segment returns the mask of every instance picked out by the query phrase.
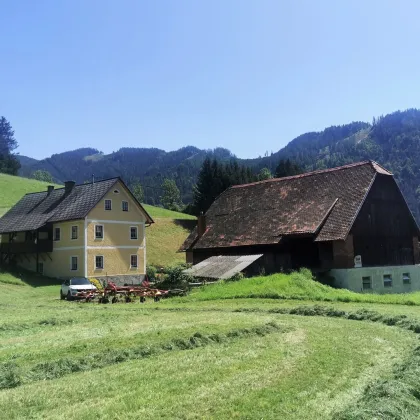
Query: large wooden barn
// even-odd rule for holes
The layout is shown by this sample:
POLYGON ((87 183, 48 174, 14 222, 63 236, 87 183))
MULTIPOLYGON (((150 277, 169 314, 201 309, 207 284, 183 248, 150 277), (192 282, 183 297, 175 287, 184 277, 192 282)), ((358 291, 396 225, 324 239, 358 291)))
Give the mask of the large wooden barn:
POLYGON ((419 228, 392 174, 374 161, 366 161, 336 168, 312 172, 290 177, 268 180, 229 188, 217 198, 205 215, 199 217, 197 228, 190 234, 182 248, 186 253, 188 262, 196 264, 210 257, 216 256, 264 254, 258 261, 259 269, 269 273, 304 267, 330 273, 336 280, 337 285, 358 291, 365 290, 406 291, 420 289, 420 280, 416 264, 420 263, 419 228))

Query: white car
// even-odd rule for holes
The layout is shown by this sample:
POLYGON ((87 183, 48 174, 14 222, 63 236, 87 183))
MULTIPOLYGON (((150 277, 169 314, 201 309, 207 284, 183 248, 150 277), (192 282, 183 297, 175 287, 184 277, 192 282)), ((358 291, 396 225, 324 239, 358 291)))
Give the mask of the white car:
POLYGON ((96 288, 87 278, 83 277, 75 277, 68 280, 64 281, 61 286, 60 295, 60 299, 64 299, 71 300, 77 297, 79 292, 84 291, 96 290, 96 288))

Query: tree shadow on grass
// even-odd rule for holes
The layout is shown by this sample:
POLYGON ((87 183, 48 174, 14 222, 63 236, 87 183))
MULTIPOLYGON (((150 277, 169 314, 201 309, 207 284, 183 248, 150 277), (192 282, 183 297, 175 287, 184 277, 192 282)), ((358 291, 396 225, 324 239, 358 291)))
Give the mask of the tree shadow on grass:
POLYGON ((5 273, 10 274, 29 286, 34 287, 42 287, 56 285, 62 285, 62 280, 39 275, 39 274, 32 272, 19 268, 10 268, 7 270, 0 270, 0 274, 5 273))

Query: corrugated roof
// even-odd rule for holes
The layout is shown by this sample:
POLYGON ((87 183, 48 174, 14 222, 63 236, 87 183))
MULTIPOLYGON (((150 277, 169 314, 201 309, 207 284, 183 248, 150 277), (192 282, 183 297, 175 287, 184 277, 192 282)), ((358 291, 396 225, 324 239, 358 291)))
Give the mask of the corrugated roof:
MULTIPOLYGON (((27 194, 0 219, 0 233, 21 232, 19 231, 35 230, 49 222, 55 222, 80 219, 85 217, 89 212, 119 180, 128 191, 128 189, 120 178, 114 178, 106 180, 98 181, 94 183, 84 184, 74 186, 70 192, 66 194, 65 188, 54 189, 49 195, 46 191, 27 194)), ((139 203, 149 222, 153 223, 152 219, 139 203)))
POLYGON ((183 245, 184 250, 267 244, 279 243, 284 236, 297 235, 311 235, 318 241, 324 241, 345 239, 364 200, 377 174, 391 176, 393 175, 375 162, 366 161, 340 167, 312 172, 294 176, 269 180, 231 187, 218 197, 206 213, 206 231, 200 239, 194 231, 183 245))
POLYGON ((184 270, 184 273, 197 277, 203 278, 224 279, 229 279, 246 268, 261 257, 264 254, 259 254, 257 255, 227 256, 217 256, 211 257, 193 266, 192 268, 184 270))

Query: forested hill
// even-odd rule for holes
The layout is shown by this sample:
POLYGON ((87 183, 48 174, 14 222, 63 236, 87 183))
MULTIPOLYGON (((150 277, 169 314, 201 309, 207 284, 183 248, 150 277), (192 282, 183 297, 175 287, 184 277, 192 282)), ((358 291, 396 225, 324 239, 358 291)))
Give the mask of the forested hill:
MULTIPOLYGON (((420 110, 412 109, 403 112, 399 111, 374 120, 372 124, 363 122, 354 122, 346 125, 330 127, 321 132, 306 133, 292 140, 286 147, 268 156, 238 161, 258 171, 263 167, 268 167, 273 172, 279 160, 286 158, 293 160, 306 170, 326 168, 367 159, 376 160, 394 173, 413 211, 420 221, 420 110)), ((184 203, 191 202, 193 186, 205 157, 209 155, 223 161, 236 159, 227 149, 203 150, 190 146, 171 152, 150 148, 123 148, 106 156, 95 149, 87 148, 54 155, 47 159, 35 161, 22 157, 20 175, 29 176, 37 169, 48 170, 57 182, 72 179, 80 182, 89 181, 94 173, 96 178, 104 178, 119 175, 129 184, 137 180, 144 186, 146 202, 158 205, 161 192, 159 188, 165 178, 171 178, 175 180, 181 192, 184 203)))

